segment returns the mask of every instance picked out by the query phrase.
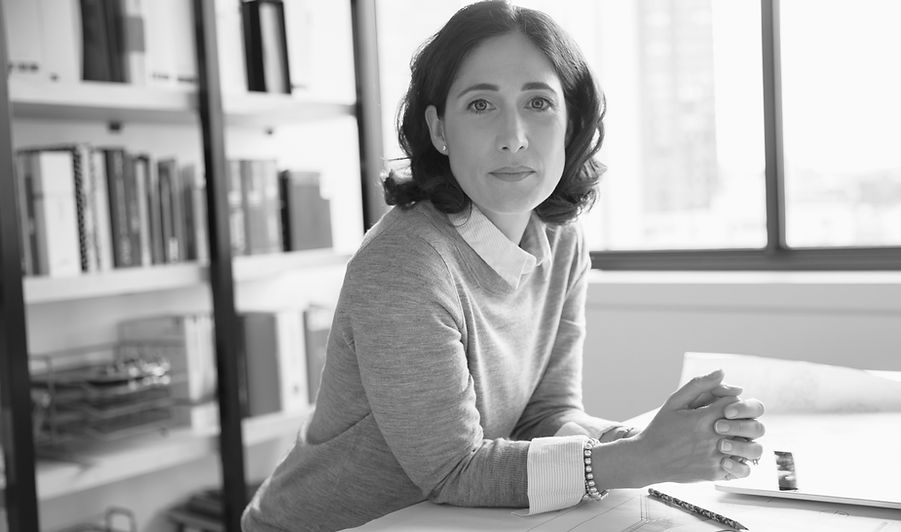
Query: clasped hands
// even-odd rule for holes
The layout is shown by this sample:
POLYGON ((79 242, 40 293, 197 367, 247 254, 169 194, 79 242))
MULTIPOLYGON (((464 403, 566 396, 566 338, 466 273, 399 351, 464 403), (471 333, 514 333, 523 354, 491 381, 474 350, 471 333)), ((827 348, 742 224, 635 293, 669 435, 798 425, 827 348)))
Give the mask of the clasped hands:
POLYGON ((635 487, 666 481, 681 482, 743 478, 750 474, 750 465, 762 456, 762 446, 754 440, 762 436, 766 429, 758 419, 764 412, 764 406, 758 399, 740 399, 741 388, 723 383, 724 372, 717 370, 707 375, 693 378, 669 397, 646 428, 640 430, 618 425, 598 437, 601 443, 628 446, 626 461, 631 464, 628 483, 635 487))

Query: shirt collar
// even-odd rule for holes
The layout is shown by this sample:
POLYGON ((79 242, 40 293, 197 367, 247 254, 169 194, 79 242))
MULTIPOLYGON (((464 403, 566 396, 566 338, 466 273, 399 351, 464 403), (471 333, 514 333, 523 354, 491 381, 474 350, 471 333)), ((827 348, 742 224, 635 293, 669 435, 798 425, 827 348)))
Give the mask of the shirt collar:
POLYGON ((471 210, 447 215, 451 222, 467 244, 497 273, 509 284, 515 288, 519 286, 522 276, 530 274, 539 266, 546 262, 550 255, 550 245, 547 237, 545 225, 533 212, 524 233, 520 245, 513 244, 484 214, 475 204, 471 203, 471 210))

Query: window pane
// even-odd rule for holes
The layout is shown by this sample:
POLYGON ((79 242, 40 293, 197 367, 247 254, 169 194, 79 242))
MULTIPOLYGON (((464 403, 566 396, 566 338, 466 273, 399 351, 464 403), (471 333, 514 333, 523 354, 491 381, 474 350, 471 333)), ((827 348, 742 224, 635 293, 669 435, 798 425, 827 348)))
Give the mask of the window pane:
POLYGON ((901 17, 901 4, 895 0, 793 0, 781 3, 783 125, 786 197, 786 230, 788 244, 794 246, 876 246, 901 244, 901 87, 900 51, 901 37, 896 28, 901 17))

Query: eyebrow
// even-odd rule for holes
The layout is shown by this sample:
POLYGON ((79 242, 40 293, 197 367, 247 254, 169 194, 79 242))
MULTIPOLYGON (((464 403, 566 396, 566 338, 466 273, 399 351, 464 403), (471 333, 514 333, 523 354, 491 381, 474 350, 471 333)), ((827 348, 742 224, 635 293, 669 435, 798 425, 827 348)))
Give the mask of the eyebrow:
MULTIPOLYGON (((500 87, 498 85, 487 83, 477 83, 459 92, 456 98, 459 98, 470 92, 483 90, 492 91, 499 91, 500 87)), ((546 90, 552 92, 556 92, 548 83, 535 81, 533 82, 529 82, 524 84, 521 89, 522 91, 535 90, 546 90)))

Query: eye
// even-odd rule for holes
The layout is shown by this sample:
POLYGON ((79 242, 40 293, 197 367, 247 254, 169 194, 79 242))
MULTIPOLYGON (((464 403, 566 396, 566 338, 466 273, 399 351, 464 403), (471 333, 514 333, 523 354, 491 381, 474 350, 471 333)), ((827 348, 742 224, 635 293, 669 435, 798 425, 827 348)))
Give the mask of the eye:
POLYGON ((483 99, 476 99, 469 104, 468 108, 476 113, 483 113, 489 111, 491 108, 491 104, 487 100, 483 99))
POLYGON ((553 107, 552 102, 548 99, 544 97, 536 97, 529 100, 528 105, 529 109, 533 110, 542 111, 547 110, 553 107))

